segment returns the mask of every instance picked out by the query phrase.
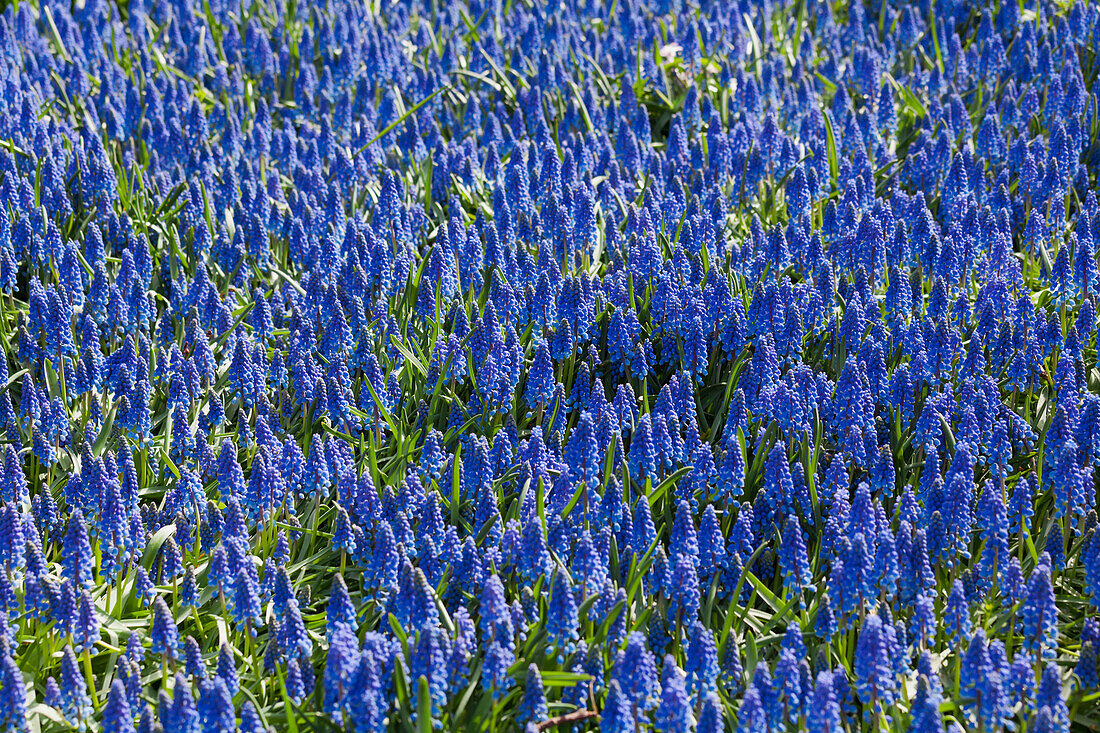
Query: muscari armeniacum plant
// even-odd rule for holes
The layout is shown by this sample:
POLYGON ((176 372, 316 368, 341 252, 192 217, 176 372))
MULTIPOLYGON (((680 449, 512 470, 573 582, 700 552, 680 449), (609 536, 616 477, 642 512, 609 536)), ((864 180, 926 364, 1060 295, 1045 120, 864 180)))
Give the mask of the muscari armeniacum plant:
POLYGON ((10 3, 0 14, 0 431, 0 725, 11 731, 518 730, 688 731, 1089 729, 1100 725, 1100 550, 1094 470, 1100 458, 1100 377, 1096 359, 1100 146, 1097 58, 1100 13, 1094 3, 560 2, 132 2, 10 3))

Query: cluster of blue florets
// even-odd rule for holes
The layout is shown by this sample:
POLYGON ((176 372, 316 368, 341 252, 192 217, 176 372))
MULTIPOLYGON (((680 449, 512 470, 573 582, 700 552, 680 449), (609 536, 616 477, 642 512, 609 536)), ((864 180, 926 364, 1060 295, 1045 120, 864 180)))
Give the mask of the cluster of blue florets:
POLYGON ((1090 2, 725 2, 712 0, 291 2, 23 0, 0 12, 0 609, 0 727, 8 731, 101 730, 111 733, 258 733, 268 730, 659 731, 1028 730, 1063 733, 1100 726, 1100 547, 1095 470, 1100 463, 1100 365, 1097 360, 1100 224, 1100 8, 1090 2))

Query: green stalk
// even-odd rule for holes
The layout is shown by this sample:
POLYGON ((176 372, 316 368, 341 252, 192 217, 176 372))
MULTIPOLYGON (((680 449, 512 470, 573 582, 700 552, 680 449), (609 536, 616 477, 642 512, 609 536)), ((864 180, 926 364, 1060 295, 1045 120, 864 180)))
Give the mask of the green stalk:
POLYGON ((90 688, 93 706, 99 710, 100 704, 97 688, 96 690, 95 679, 92 667, 92 663, 90 649, 86 648, 82 655, 85 675, 90 688))

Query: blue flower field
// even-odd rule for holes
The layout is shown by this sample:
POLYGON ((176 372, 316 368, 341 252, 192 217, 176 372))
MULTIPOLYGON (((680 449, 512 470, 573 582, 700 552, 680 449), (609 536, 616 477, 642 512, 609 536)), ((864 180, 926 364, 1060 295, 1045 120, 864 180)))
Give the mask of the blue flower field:
POLYGON ((304 733, 405 731, 671 733, 1100 731, 1100 365, 1096 359, 1100 295, 1100 7, 1092 0, 323 0, 11 0, 0 15, 0 731, 28 733, 304 733))

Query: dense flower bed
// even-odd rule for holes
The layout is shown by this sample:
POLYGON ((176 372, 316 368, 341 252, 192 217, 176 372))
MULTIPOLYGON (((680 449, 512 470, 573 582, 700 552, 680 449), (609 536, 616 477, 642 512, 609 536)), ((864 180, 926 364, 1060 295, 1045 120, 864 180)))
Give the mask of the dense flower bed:
POLYGON ((0 324, 6 350, 0 372, 0 721, 7 730, 195 733, 420 730, 784 731, 1083 729, 1100 727, 1100 551, 1094 470, 1100 459, 1100 373, 1097 362, 1100 11, 1093 2, 825 2, 430 0, 79 2, 19 1, 0 14, 0 324))

